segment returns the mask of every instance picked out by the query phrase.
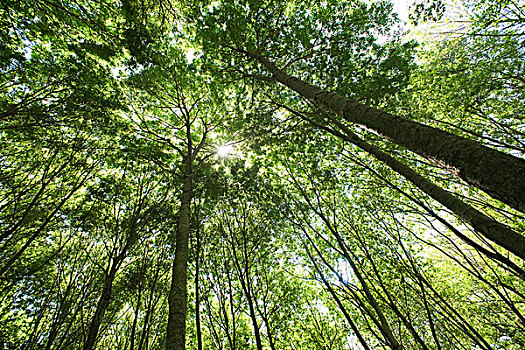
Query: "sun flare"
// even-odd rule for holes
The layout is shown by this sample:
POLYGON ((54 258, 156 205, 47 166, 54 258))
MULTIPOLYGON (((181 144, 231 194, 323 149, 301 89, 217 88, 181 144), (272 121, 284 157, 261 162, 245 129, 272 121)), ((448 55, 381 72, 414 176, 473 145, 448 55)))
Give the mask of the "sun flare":
POLYGON ((223 145, 219 147, 218 147, 216 152, 219 157, 227 157, 233 154, 235 150, 234 149, 233 145, 223 145))

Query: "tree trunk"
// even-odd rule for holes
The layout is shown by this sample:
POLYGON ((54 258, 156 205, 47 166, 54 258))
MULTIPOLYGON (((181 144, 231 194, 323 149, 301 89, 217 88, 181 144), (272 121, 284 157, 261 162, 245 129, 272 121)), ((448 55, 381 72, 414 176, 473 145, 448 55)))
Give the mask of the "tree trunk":
POLYGON ((148 301, 147 302, 146 312, 143 320, 142 331, 139 343, 137 350, 142 350, 144 346, 147 350, 148 344, 148 332, 150 325, 150 320, 154 307, 154 296, 157 283, 159 278, 159 274, 160 268, 159 264, 157 262, 157 267, 155 268, 155 272, 152 284, 150 288, 148 301))
POLYGON ((433 160, 461 178, 468 183, 484 191, 491 196, 520 211, 525 212, 525 160, 501 152, 484 146, 477 142, 450 133, 390 114, 356 102, 332 92, 326 91, 286 74, 263 56, 255 52, 243 52, 248 56, 263 64, 276 80, 321 107, 339 115, 349 122, 364 126, 385 138, 422 156, 433 160))
POLYGON ((66 317, 65 315, 69 314, 70 310, 70 306, 71 300, 67 300, 72 297, 70 297, 71 291, 73 288, 73 282, 71 279, 67 285, 66 289, 62 295, 58 304, 57 309, 52 319, 49 333, 47 338, 45 350, 50 350, 53 343, 58 334, 59 328, 63 322, 66 317))
MULTIPOLYGON (((236 252, 235 240, 232 236, 231 246, 234 262, 236 266, 240 283, 247 300, 249 308, 249 315, 252 322, 256 344, 257 350, 261 350, 263 349, 261 336, 259 327, 256 316, 255 310, 254 301, 256 302, 255 298, 253 294, 251 286, 249 269, 249 264, 248 257, 246 253, 246 246, 244 243, 244 266, 242 267, 240 266, 239 259, 236 252)), ((243 234, 247 234, 246 233, 243 227, 243 234)))
POLYGON ((244 281, 244 279, 240 278, 241 283, 244 290, 245 295, 247 299, 249 308, 249 315, 252 322, 256 344, 257 350, 261 350, 263 349, 262 345, 262 341, 259 327, 256 316, 253 298, 248 286, 246 285, 250 281, 244 281))
POLYGON ((111 266, 110 270, 106 276, 104 281, 104 285, 102 293, 100 298, 97 304, 97 308, 93 317, 90 324, 87 337, 84 343, 83 350, 91 350, 95 346, 98 334, 102 320, 107 309, 110 303, 112 295, 112 288, 115 277, 120 264, 114 259, 111 266))
POLYGON ((197 346, 197 350, 203 350, 202 343, 202 333, 201 329, 200 308, 200 292, 199 288, 200 268, 200 252, 201 248, 200 235, 200 228, 198 227, 196 231, 196 256, 195 279, 195 310, 196 324, 197 346))
POLYGON ((189 251, 188 245, 190 226, 190 208, 192 197, 192 185, 193 181, 191 151, 186 158, 186 167, 184 175, 182 195, 181 196, 181 206, 179 212, 178 223, 176 231, 176 247, 175 256, 172 269, 172 280, 168 300, 169 308, 166 345, 166 350, 185 350, 185 336, 187 305, 187 266, 189 251))
POLYGON ((267 331, 267 336, 269 344, 271 350, 276 350, 275 341, 274 341, 271 329, 269 320, 268 315, 259 312, 262 318, 265 325, 265 327, 267 331))
MULTIPOLYGON (((479 211, 430 181, 403 163, 363 140, 349 130, 343 127, 343 131, 347 134, 340 136, 368 153, 391 168, 393 170, 404 177, 421 190, 450 210, 463 220, 468 223, 478 232, 488 239, 516 255, 525 260, 525 237, 514 231, 509 227, 500 223, 479 211)), ((505 260, 496 259, 512 268, 512 264, 508 264, 505 260)), ((520 279, 525 277, 520 274, 520 279)))
POLYGON ((145 249, 144 257, 140 273, 141 273, 141 278, 139 282, 138 288, 137 299, 131 331, 130 340, 130 350, 134 350, 135 346, 135 341, 139 316, 140 309, 143 290, 144 278, 146 269, 147 255, 148 251, 145 249))
MULTIPOLYGON (((310 260, 321 279, 323 283, 328 290, 333 299, 336 303, 338 307, 343 314, 353 331, 355 335, 358 339, 362 347, 366 350, 370 350, 370 348, 366 342, 359 329, 338 296, 335 292, 330 284, 326 279, 305 242, 304 247, 310 260)), ((313 241, 308 235, 308 239, 312 245, 314 245, 313 241)), ((316 250, 318 248, 314 246, 316 250)))

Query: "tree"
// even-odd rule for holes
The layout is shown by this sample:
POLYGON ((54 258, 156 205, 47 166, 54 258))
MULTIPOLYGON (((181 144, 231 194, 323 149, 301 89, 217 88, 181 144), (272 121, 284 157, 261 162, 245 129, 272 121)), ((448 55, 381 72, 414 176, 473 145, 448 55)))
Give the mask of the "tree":
POLYGON ((189 240, 191 228, 191 206, 193 195, 195 176, 203 162, 215 153, 215 149, 219 145, 213 145, 214 140, 212 134, 219 131, 222 124, 228 121, 228 106, 219 102, 221 95, 216 91, 207 87, 205 77, 197 74, 197 66, 189 64, 177 48, 166 46, 163 51, 159 51, 154 59, 156 65, 142 71, 132 78, 134 86, 146 92, 141 98, 150 99, 151 107, 143 111, 141 105, 135 114, 143 134, 179 156, 179 167, 172 170, 172 174, 178 177, 180 182, 180 205, 177 215, 177 227, 174 235, 175 253, 173 261, 171 290, 168 299, 169 309, 166 345, 166 349, 183 349, 185 345, 187 302, 187 272, 189 253, 189 240))
MULTIPOLYGON (((462 21, 449 24, 447 35, 408 40, 387 2, 364 3, 353 1, 203 1, 196 4, 172 1, 38 1, 29 4, 6 1, 0 10, 0 144, 0 349, 9 349, 343 349, 519 349, 525 346, 523 204, 523 186, 516 178, 523 175, 523 129, 521 5, 505 1, 465 2, 462 21)), ((418 21, 445 21, 450 15, 444 1, 420 3, 418 21)))
MULTIPOLYGON (((218 6, 209 14, 201 14, 210 18, 208 22, 226 22, 226 26, 219 27, 205 26, 200 30, 206 48, 210 50, 210 57, 217 57, 227 62, 232 61, 231 70, 246 78, 250 77, 268 82, 278 82, 292 90, 316 106, 341 117, 343 121, 333 118, 322 118, 319 124, 326 127, 335 124, 334 128, 341 130, 344 138, 358 144, 376 157, 380 158, 425 192, 462 218, 487 238, 521 258, 525 258, 525 240, 522 235, 490 218, 426 180, 378 150, 363 143, 349 129, 345 122, 361 125, 381 136, 424 157, 443 165, 468 183, 481 189, 518 210, 523 211, 522 198, 525 198, 521 183, 517 185, 515 179, 523 177, 525 164, 522 159, 489 148, 477 142, 360 104, 337 93, 321 89, 288 74, 267 57, 279 57, 284 69, 293 70, 300 74, 305 68, 324 69, 323 60, 331 59, 335 62, 355 59, 344 55, 336 56, 339 51, 316 43, 313 38, 322 37, 323 26, 338 20, 344 24, 365 9, 338 2, 338 6, 346 6, 339 19, 336 15, 317 8, 319 20, 311 13, 303 18, 299 17, 302 12, 292 13, 285 3, 271 10, 259 3, 237 8, 231 3, 218 6), (282 21, 286 23, 282 31, 292 31, 296 34, 283 43, 280 31, 271 29, 273 21, 282 21), (261 65, 265 71, 258 73, 246 72, 257 68, 245 63, 247 59, 261 65), (252 16, 256 18, 268 16, 263 26, 246 22, 252 16), (299 53, 304 44, 309 54, 304 56, 299 53), (316 55, 323 56, 321 64, 315 61, 316 55), (312 63, 297 63, 312 58, 312 63), (312 38, 309 44, 304 38, 312 38)), ((340 24, 337 31, 325 29, 329 34, 328 42, 335 42, 336 46, 354 45, 355 27, 346 27, 340 24)), ((373 41, 365 26, 357 32, 373 41)), ((369 22, 381 29, 382 22, 374 18, 369 22)), ((379 18, 384 15, 386 9, 379 8, 379 18)), ((337 91, 345 88, 341 86, 333 86, 337 91)), ((396 49, 403 50, 403 46, 399 45, 396 49)))

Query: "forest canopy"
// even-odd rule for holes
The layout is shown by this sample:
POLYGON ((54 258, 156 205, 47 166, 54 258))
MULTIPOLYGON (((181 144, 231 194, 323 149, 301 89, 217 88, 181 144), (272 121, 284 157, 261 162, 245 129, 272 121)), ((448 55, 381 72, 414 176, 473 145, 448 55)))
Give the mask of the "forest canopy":
POLYGON ((188 2, 172 0, 2 0, 0 16, 0 349, 85 349, 174 350, 195 349, 514 350, 525 349, 525 3, 511 0, 417 0, 410 7, 407 23, 399 19, 390 1, 340 0, 225 0, 188 2))

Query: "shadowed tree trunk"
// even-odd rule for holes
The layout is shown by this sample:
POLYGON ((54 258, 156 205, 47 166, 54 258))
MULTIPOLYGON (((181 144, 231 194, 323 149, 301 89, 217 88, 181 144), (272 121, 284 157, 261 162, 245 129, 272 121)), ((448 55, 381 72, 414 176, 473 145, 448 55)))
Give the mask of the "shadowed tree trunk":
POLYGON ((199 291, 200 286, 199 282, 200 274, 200 255, 201 251, 200 230, 200 223, 198 223, 199 227, 197 227, 196 234, 196 255, 195 278, 195 310, 196 326, 197 346, 197 350, 203 350, 202 341, 202 334, 200 312, 200 289, 199 291))
MULTIPOLYGON (((244 269, 239 265, 238 261, 236 261, 237 268, 239 276, 239 280, 244 293, 248 303, 249 311, 249 315, 252 322, 256 344, 257 350, 261 350, 263 349, 261 336, 259 326, 256 315, 255 311, 255 307, 254 303, 256 302, 250 285, 249 264, 247 260, 245 260, 244 265, 244 269)), ((235 247, 232 247, 234 254, 234 259, 238 260, 235 252, 235 247)))
POLYGON ((105 275, 102 293, 98 301, 94 316, 91 320, 87 336, 83 348, 85 350, 90 350, 94 348, 96 344, 99 331, 103 318, 112 299, 113 285, 115 278, 129 251, 136 242, 138 233, 139 216, 142 210, 145 198, 143 195, 143 189, 140 187, 138 196, 139 200, 131 219, 129 231, 124 245, 118 253, 111 258, 110 265, 105 275))
POLYGON ((249 310, 249 315, 253 328, 256 345, 257 350, 262 350, 263 348, 259 324, 258 323, 256 313, 256 307, 257 299, 253 291, 252 287, 250 263, 253 259, 249 250, 248 245, 246 219, 248 214, 245 208, 242 212, 242 217, 240 231, 242 235, 242 245, 235 239, 235 232, 228 228, 229 239, 231 255, 235 266, 241 287, 247 301, 249 310), (239 245, 242 250, 238 252, 236 245, 239 245))
POLYGON ((157 265, 155 269, 154 277, 150 287, 148 300, 146 308, 146 312, 143 319, 142 331, 139 342, 138 346, 138 350, 141 350, 148 347, 148 342, 149 332, 151 321, 151 316, 155 307, 156 302, 155 301, 155 291, 159 280, 160 270, 160 266, 157 260, 157 265))
MULTIPOLYGON (((388 166, 393 170, 404 177, 421 190, 457 215, 466 222, 470 224, 474 229, 488 239, 511 252, 517 256, 525 260, 525 237, 516 232, 509 227, 496 221, 430 181, 418 173, 408 166, 374 146, 361 139, 347 128, 336 121, 331 120, 337 124, 345 134, 341 134, 326 128, 324 129, 364 150, 375 158, 388 166)), ((467 237, 457 231, 456 234, 460 235, 460 238, 483 253, 492 258, 503 263, 518 273, 519 277, 524 279, 523 270, 502 255, 481 249, 482 247, 476 245, 467 237)))
POLYGON ((83 350, 89 350, 93 349, 96 343, 97 338, 100 327, 105 313, 111 301, 113 285, 114 280, 117 272, 123 259, 119 261, 118 257, 113 259, 110 270, 106 275, 104 281, 104 285, 102 293, 97 304, 96 310, 90 324, 87 337, 84 343, 83 350))
POLYGON ((138 322, 143 293, 144 285, 144 280, 147 263, 147 256, 148 251, 145 249, 144 253, 142 265, 140 273, 142 275, 138 284, 137 299, 131 331, 130 340, 130 350, 134 350, 135 346, 138 322))
MULTIPOLYGON (((473 227, 479 233, 488 239, 511 252, 520 258, 525 259, 525 237, 521 235, 509 227, 484 214, 446 190, 438 186, 405 164, 373 145, 360 138, 347 127, 329 115, 326 116, 330 122, 339 128, 341 132, 319 123, 283 105, 279 105, 313 125, 357 146, 404 177, 422 191, 447 208, 473 227)), ((457 230, 447 222, 438 217, 435 217, 465 242, 487 256, 507 266, 516 273, 521 279, 525 279, 525 272, 510 259, 497 252, 490 251, 475 242, 457 230)), ((418 203, 432 215, 432 211, 427 207, 418 203)))
POLYGON ((525 212, 525 160, 498 151, 484 146, 479 143, 442 130, 430 127, 356 102, 332 92, 326 91, 287 74, 259 53, 243 51, 243 54, 259 62, 272 74, 274 79, 321 107, 339 115, 348 121, 365 127, 387 139, 420 155, 433 160, 461 178, 468 183, 484 191, 491 196, 520 211, 525 212))
POLYGON ((168 299, 169 309, 167 331, 166 350, 185 350, 185 337, 187 302, 187 267, 189 251, 188 245, 190 226, 190 209, 192 197, 192 190, 193 178, 192 169, 191 142, 188 146, 189 151, 186 157, 186 162, 178 221, 176 232, 176 247, 175 256, 172 269, 172 280, 168 299))
MULTIPOLYGON (((366 350, 371 350, 364 338, 362 334, 344 305, 330 284, 326 279, 324 275, 318 265, 309 249, 307 244, 303 244, 303 245, 314 268, 316 270, 322 281, 340 310, 343 314, 355 335, 358 339, 362 347, 366 350)), ((308 240, 312 243, 311 239, 308 235, 308 240)))

